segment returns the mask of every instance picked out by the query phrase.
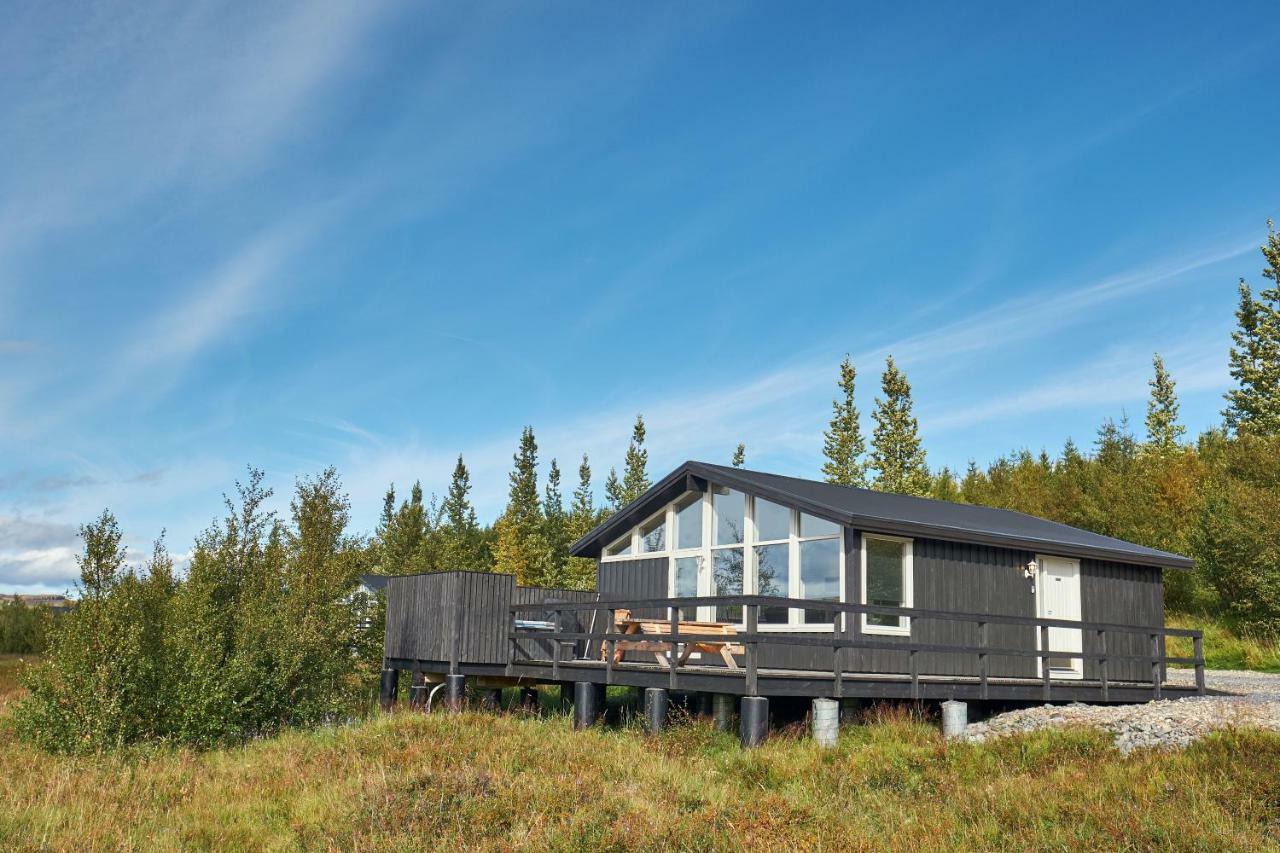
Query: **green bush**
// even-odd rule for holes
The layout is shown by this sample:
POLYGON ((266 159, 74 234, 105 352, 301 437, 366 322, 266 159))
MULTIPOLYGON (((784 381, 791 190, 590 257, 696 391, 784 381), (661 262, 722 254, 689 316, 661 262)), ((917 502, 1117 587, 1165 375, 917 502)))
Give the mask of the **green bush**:
POLYGON ((44 650, 46 628, 45 624, 51 617, 50 611, 43 607, 30 607, 16 598, 0 603, 0 654, 37 654, 44 650))
POLYGON ((376 674, 368 632, 367 603, 350 594, 365 562, 363 544, 346 534, 349 505, 333 469, 298 483, 288 524, 263 507, 271 492, 262 487, 262 472, 251 471, 248 483, 238 487, 238 501, 226 500, 227 516, 198 538, 186 579, 175 580, 171 560, 159 542, 149 563, 138 571, 126 568, 119 527, 108 511, 82 530, 80 604, 53 630, 46 658, 26 676, 29 696, 19 703, 15 717, 19 732, 50 751, 97 751, 142 742, 166 741, 205 747, 273 733, 284 727, 333 720, 359 709, 376 674))

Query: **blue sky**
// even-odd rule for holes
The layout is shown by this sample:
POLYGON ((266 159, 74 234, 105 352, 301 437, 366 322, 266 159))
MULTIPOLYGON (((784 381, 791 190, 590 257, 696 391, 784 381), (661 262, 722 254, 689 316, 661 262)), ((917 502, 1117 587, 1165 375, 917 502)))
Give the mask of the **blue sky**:
POLYGON ((283 508, 294 477, 336 464, 352 496, 357 529, 371 530, 387 482, 442 491, 457 452, 471 464, 482 518, 501 511, 512 450, 525 423, 572 477, 582 451, 590 453, 599 482, 621 460, 635 413, 645 413, 654 475, 689 457, 722 462, 745 440, 751 467, 813 476, 840 357, 851 352, 860 370, 860 406, 868 422, 885 354, 891 351, 911 379, 931 465, 961 467, 1021 447, 1058 449, 1069 435, 1086 445, 1101 419, 1127 411, 1140 427, 1152 351, 1162 352, 1180 385, 1185 422, 1194 432, 1218 420, 1237 278, 1258 282, 1266 218, 1280 216, 1278 56, 1271 4, 985 5, 980 12, 952 4, 723 4, 40 3, 11 1, 0 40, 0 591, 63 591, 74 576, 75 526, 111 506, 139 559, 162 529, 181 556, 249 462, 265 469, 283 508))

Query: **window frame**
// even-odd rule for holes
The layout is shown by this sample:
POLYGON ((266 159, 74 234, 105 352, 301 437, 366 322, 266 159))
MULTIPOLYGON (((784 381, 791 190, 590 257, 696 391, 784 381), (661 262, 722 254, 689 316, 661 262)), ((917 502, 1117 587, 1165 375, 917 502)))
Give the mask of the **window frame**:
MULTIPOLYGON (((867 543, 868 539, 898 543, 902 545, 902 583, 903 607, 910 608, 914 606, 914 540, 910 538, 862 531, 860 535, 859 549, 860 555, 860 582, 859 603, 867 605, 867 543)), ((860 619, 861 633, 891 636, 911 636, 911 618, 907 616, 899 616, 899 625, 893 626, 871 624, 867 621, 869 614, 863 613, 860 619)))
MULTIPOLYGON (((741 548, 743 556, 743 595, 758 595, 757 560, 755 550, 756 546, 786 544, 788 559, 788 598, 803 599, 800 560, 801 542, 832 540, 837 542, 839 602, 847 602, 847 555, 845 545, 845 524, 814 513, 807 513, 794 506, 721 484, 709 483, 702 492, 686 492, 634 525, 602 550, 600 562, 609 562, 662 558, 667 558, 667 595, 675 598, 676 560, 689 557, 698 557, 697 596, 710 596, 714 577, 714 551, 741 548), (717 522, 714 500, 716 486, 743 493, 744 499, 743 534, 741 543, 719 545, 714 543, 717 522), (702 544, 692 548, 677 548, 677 505, 694 493, 701 508, 702 544), (783 507, 788 511, 789 534, 786 539, 759 540, 755 518, 757 501, 762 500, 783 507), (659 517, 663 517, 666 528, 663 551, 643 552, 641 546, 640 529, 659 517), (833 523, 836 527, 835 533, 800 537, 802 513, 833 523), (629 543, 630 554, 609 555, 605 552, 625 541, 629 543)), ((805 608, 788 608, 788 622, 758 623, 759 632, 832 632, 840 621, 805 622, 805 608)), ((714 607, 699 606, 696 617, 699 621, 715 621, 714 607)), ((741 629, 745 624, 744 620, 732 624, 741 629)))

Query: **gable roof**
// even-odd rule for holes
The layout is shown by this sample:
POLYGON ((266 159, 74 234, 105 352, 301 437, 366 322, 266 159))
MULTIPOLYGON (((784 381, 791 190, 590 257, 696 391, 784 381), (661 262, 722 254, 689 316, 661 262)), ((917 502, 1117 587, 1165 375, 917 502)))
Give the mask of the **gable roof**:
POLYGON ((608 543, 687 490, 705 490, 708 481, 737 489, 809 512, 860 530, 1045 552, 1058 556, 1088 558, 1159 567, 1192 568, 1190 558, 1095 533, 1015 511, 908 496, 698 462, 689 460, 573 544, 569 550, 574 556, 597 557, 608 543))

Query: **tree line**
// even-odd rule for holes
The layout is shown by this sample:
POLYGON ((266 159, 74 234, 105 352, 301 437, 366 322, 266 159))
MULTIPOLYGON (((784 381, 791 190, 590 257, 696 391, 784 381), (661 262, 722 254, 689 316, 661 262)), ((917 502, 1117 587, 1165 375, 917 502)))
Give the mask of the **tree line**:
MULTIPOLYGON (((284 727, 340 720, 368 706, 381 664, 381 602, 357 591, 358 575, 463 569, 512 573, 521 584, 591 589, 595 563, 568 556, 569 545, 650 487, 645 422, 637 415, 622 467, 606 476, 603 505, 596 506, 590 461, 584 454, 567 507, 557 460, 550 460, 546 484, 540 488, 538 446, 532 427, 525 427, 513 458, 506 508, 491 526, 480 525, 470 497, 471 475, 460 455, 443 500, 425 498, 419 482, 398 502, 394 484, 387 489, 378 526, 370 537, 350 533, 350 503, 333 468, 297 482, 286 518, 266 509, 270 493, 257 469, 226 499, 224 516, 196 538, 188 571, 177 574, 162 537, 142 566, 129 566, 118 524, 109 511, 81 529, 77 606, 41 635, 46 657, 25 676, 29 695, 18 703, 14 721, 22 734, 52 750, 91 751, 150 740, 207 746, 271 734, 284 727)), ((1176 609, 1220 612, 1261 631, 1280 632, 1280 236, 1269 222, 1264 286, 1256 293, 1242 279, 1230 352, 1231 377, 1222 423, 1187 442, 1173 377, 1155 354, 1143 437, 1135 437, 1126 418, 1104 420, 1088 449, 1067 440, 1060 453, 1020 451, 963 472, 929 468, 906 376, 889 356, 882 373, 869 448, 863 436, 855 396, 857 371, 847 356, 840 366, 832 415, 823 437, 822 477, 833 483, 1013 509, 1196 558, 1196 571, 1166 573, 1166 602, 1176 609)), ((747 448, 739 442, 730 462, 743 467, 747 448)))

